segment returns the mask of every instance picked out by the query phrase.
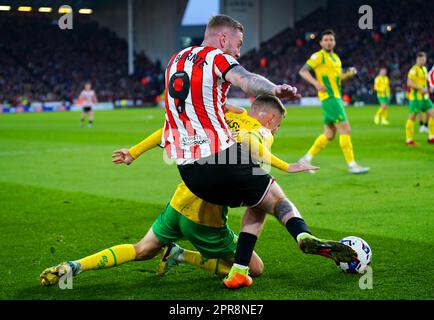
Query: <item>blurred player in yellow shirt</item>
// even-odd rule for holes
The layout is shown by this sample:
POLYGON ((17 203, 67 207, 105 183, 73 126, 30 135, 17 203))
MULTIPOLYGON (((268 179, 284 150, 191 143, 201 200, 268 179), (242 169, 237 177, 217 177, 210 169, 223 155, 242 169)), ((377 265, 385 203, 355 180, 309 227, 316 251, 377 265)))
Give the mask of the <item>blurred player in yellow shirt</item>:
POLYGON ((341 61, 339 57, 334 51, 336 45, 335 34, 332 30, 324 30, 320 36, 320 45, 322 49, 311 56, 299 72, 300 76, 305 80, 311 84, 317 89, 319 100, 321 101, 323 113, 324 133, 317 138, 312 146, 304 156, 299 161, 299 163, 310 164, 313 158, 331 142, 335 138, 337 131, 339 134, 339 143, 348 167, 348 172, 352 174, 360 174, 369 172, 369 168, 361 166, 356 162, 353 149, 350 132, 350 124, 343 103, 341 91, 341 81, 348 79, 355 75, 358 71, 354 68, 350 68, 343 74, 341 61), (315 73, 315 77, 311 74, 311 70, 315 73))
POLYGON ((408 74, 407 85, 410 89, 409 96, 410 114, 406 123, 406 145, 411 146, 416 146, 417 144, 414 140, 414 124, 417 114, 421 112, 425 112, 429 115, 428 128, 429 132, 428 143, 434 144, 434 105, 429 96, 428 77, 428 72, 426 67, 427 59, 426 53, 422 52, 418 52, 416 58, 416 64, 410 69, 408 74))
POLYGON ((387 75, 387 68, 381 68, 379 74, 375 79, 374 84, 374 89, 377 93, 377 98, 380 104, 380 107, 377 112, 374 119, 375 124, 379 125, 381 122, 381 125, 390 125, 387 119, 388 113, 388 109, 390 102, 390 92, 391 94, 390 85, 390 81, 387 75))

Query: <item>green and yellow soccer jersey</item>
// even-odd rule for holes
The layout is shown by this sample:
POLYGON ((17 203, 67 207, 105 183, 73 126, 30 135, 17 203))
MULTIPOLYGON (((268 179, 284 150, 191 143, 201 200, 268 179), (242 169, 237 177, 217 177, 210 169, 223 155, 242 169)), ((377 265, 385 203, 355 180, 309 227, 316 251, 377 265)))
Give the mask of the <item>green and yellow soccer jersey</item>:
POLYGON ((245 134, 249 134, 254 136, 258 139, 259 143, 266 147, 267 149, 271 149, 274 139, 272 133, 266 128, 256 119, 248 115, 246 111, 242 112, 244 113, 239 114, 231 112, 226 113, 225 116, 228 126, 231 131, 234 138, 236 139, 237 143, 241 143, 242 138, 245 134))
MULTIPOLYGON (((408 77, 408 78, 412 80, 416 85, 421 87, 423 88, 427 88, 428 82, 427 84, 428 79, 427 78, 427 69, 425 66, 421 67, 417 66, 419 65, 415 65, 409 70, 408 77)), ((421 100, 427 98, 427 94, 425 96, 421 90, 417 90, 413 88, 410 88, 409 96, 409 100, 421 100)))
POLYGON ((379 75, 375 78, 374 85, 374 89, 377 93, 378 98, 386 98, 390 97, 390 82, 388 77, 387 76, 383 76, 379 75))
POLYGON ((322 85, 326 87, 326 91, 321 91, 317 93, 321 102, 331 97, 337 98, 341 98, 341 88, 342 68, 342 64, 340 59, 338 55, 334 53, 329 53, 324 50, 320 50, 312 55, 307 61, 306 64, 314 71, 317 81, 322 85))

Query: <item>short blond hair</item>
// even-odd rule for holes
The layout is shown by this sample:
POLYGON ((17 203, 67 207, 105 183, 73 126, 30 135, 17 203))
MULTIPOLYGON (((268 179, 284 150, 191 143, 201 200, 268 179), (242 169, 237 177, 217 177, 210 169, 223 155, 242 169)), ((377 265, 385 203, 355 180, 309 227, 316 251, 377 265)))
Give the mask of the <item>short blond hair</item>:
POLYGON ((286 115, 286 108, 278 97, 269 95, 259 95, 252 104, 251 107, 252 110, 263 108, 270 108, 270 107, 280 112, 280 113, 284 118, 286 115))
POLYGON ((235 30, 239 30, 240 32, 244 33, 244 28, 242 24, 238 21, 229 16, 221 14, 211 17, 207 25, 206 31, 220 27, 226 27, 231 28, 235 30))

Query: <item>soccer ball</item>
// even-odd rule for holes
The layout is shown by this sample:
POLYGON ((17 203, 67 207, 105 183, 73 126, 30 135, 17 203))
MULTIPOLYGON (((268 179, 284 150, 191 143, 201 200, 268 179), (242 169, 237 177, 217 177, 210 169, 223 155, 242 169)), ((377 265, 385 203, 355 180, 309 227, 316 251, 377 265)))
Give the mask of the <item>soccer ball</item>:
POLYGON ((366 241, 358 237, 350 236, 340 240, 340 242, 351 247, 357 253, 357 257, 352 261, 348 263, 344 262, 336 262, 338 268, 347 273, 363 273, 370 264, 372 259, 372 253, 370 247, 366 241))

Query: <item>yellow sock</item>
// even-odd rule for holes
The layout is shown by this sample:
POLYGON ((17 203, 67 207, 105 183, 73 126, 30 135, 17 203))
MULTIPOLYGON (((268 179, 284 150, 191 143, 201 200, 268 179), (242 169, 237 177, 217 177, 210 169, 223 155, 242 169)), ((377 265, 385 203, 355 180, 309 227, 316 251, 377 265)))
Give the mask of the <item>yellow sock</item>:
POLYGON ((315 156, 328 145, 329 141, 330 142, 324 134, 323 134, 319 136, 318 137, 310 149, 309 148, 308 154, 312 156, 313 157, 315 156))
POLYGON ((81 264, 81 271, 100 269, 112 267, 128 262, 135 260, 136 254, 135 250, 134 245, 130 244, 125 244, 121 245, 118 245, 104 250, 90 256, 88 256, 77 261, 81 264))
POLYGON ((383 120, 387 120, 388 114, 388 109, 382 109, 384 111, 381 113, 381 117, 383 120))
POLYGON ((432 117, 430 117, 428 122, 429 134, 429 139, 430 139, 434 138, 434 118, 432 117))
POLYGON ((407 142, 409 141, 413 141, 414 133, 414 121, 410 119, 408 119, 406 123, 406 128, 405 126, 406 132, 406 138, 407 142))
POLYGON ((341 149, 344 155, 345 160, 348 164, 353 163, 354 163, 355 160, 354 155, 353 148, 351 140, 351 136, 347 134, 341 134, 339 138, 339 141, 341 149))
POLYGON ((381 117, 383 113, 384 110, 381 106, 377 111, 376 116, 381 117))
POLYGON ((190 265, 196 266, 202 269, 207 271, 221 276, 225 276, 229 273, 232 263, 228 261, 220 259, 212 259, 204 260, 199 252, 195 251, 185 250, 184 255, 183 262, 190 265))

